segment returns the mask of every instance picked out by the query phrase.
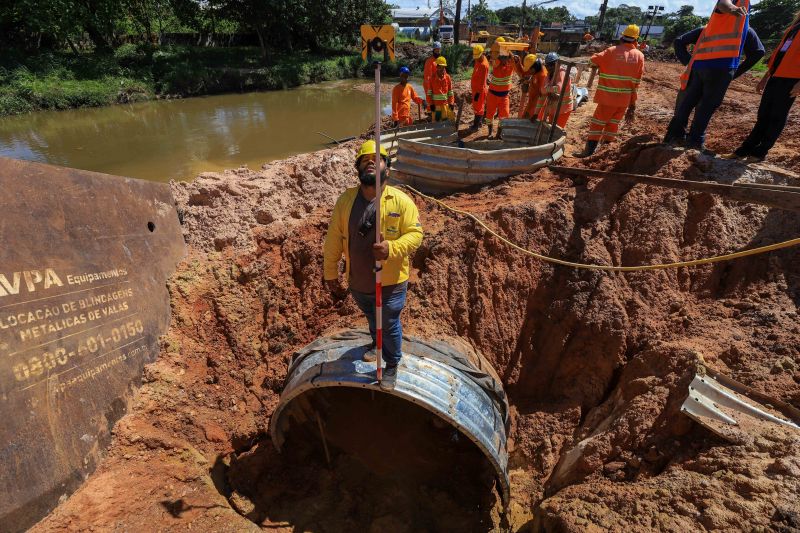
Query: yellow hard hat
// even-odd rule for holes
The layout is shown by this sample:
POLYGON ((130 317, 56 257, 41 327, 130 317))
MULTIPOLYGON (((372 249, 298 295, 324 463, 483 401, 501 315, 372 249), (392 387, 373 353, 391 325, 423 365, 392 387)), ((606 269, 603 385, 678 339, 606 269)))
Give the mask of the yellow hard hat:
POLYGON ((640 34, 640 27, 634 24, 632 24, 627 26, 622 35, 629 38, 634 39, 638 39, 640 34))
POLYGON ((443 56, 439 56, 436 60, 435 62, 437 66, 442 66, 446 67, 447 66, 447 62, 445 57, 443 56))
POLYGON ((498 36, 495 42, 504 42, 506 41, 504 37, 500 36, 499 38, 498 36))
POLYGON ((480 45, 475 45, 477 46, 474 46, 472 51, 473 55, 473 59, 476 59, 480 57, 484 52, 484 47, 480 45))
MULTIPOLYGON (((375 141, 371 139, 364 142, 361 146, 357 154, 356 159, 356 163, 362 156, 375 155, 375 141)), ((388 161, 388 153, 385 147, 381 144, 380 150, 381 156, 385 157, 388 161)))
POLYGON ((523 62, 523 70, 526 71, 530 70, 537 58, 536 55, 532 54, 527 54, 524 59, 523 62))

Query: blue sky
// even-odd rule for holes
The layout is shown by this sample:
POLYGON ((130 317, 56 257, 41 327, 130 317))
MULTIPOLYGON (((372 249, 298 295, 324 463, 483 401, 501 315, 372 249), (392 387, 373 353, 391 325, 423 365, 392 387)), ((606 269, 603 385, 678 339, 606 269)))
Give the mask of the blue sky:
MULTIPOLYGON (((579 18, 589 15, 597 15, 601 1, 571 0, 558 0, 545 7, 566 6, 572 14, 579 18)), ((665 7, 665 13, 677 10, 682 5, 693 5, 697 14, 703 16, 709 16, 715 4, 715 0, 661 0, 656 3, 665 7)), ((418 6, 427 7, 428 3, 424 0, 389 0, 388 3, 398 5, 402 8, 412 8, 418 6)), ((625 1, 619 0, 609 0, 609 7, 615 7, 621 4, 637 5, 645 11, 648 5, 653 5, 653 1, 642 0, 638 1, 634 0, 625 1)), ((493 9, 498 9, 512 5, 521 5, 523 0, 488 0, 489 6, 493 9)), ((467 0, 462 0, 462 9, 466 12, 467 0)), ((438 0, 431 0, 431 6, 438 6, 438 0)), ((534 4, 536 0, 529 0, 528 5, 534 4)))

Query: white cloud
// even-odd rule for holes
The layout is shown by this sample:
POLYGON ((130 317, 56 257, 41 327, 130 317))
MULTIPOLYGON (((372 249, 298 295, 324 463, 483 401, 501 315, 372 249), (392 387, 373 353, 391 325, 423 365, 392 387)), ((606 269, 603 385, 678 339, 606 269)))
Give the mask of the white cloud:
MULTIPOLYGON (((583 0, 559 0, 542 7, 566 6, 573 15, 579 18, 598 14, 601 2, 597 0, 590 2, 583 0)), ((665 7, 665 13, 676 11, 682 5, 694 5, 695 13, 702 16, 709 16, 715 4, 715 0, 661 0, 656 3, 665 7)), ((427 2, 415 0, 391 0, 387 3, 398 5, 403 8, 413 8, 419 6, 427 7, 427 2)), ((522 0, 489 0, 488 4, 494 10, 513 5, 522 6, 522 0)), ((609 0, 609 7, 616 7, 622 4, 637 5, 644 10, 654 2, 614 0, 609 0)), ((467 7, 467 0, 462 0, 462 10, 465 15, 467 7)), ((438 0, 431 0, 431 7, 438 6, 438 0)), ((535 0, 530 0, 527 5, 535 4, 535 0)))

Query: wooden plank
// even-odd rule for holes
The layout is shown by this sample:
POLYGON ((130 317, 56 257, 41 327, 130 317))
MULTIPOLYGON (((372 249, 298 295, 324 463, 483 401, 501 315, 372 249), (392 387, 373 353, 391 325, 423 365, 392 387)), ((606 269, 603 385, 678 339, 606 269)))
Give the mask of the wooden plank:
POLYGON ((800 193, 756 188, 741 187, 713 182, 699 182, 666 178, 637 174, 632 174, 573 167, 549 166, 550 170, 560 174, 617 179, 631 183, 637 183, 660 186, 696 192, 704 192, 718 195, 733 201, 763 205, 783 209, 800 212, 800 193))
POLYGON ((761 189, 774 190, 787 192, 800 193, 800 187, 772 184, 755 183, 745 182, 734 182, 733 185, 739 187, 752 188, 757 189, 761 189))

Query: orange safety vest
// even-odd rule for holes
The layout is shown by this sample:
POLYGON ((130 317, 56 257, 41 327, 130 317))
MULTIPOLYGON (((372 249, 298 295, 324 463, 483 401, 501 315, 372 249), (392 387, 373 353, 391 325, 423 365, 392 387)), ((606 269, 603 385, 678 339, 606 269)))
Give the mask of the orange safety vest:
POLYGON ((511 89, 512 77, 514 70, 514 63, 510 60, 504 65, 497 59, 489 77, 489 90, 500 94, 501 97, 503 92, 507 93, 511 89))
POLYGON ((635 43, 623 43, 612 47, 592 56, 590 61, 598 66, 598 83, 594 98, 595 103, 616 107, 626 107, 637 102, 637 92, 644 70, 644 55, 637 48, 635 43))
POLYGON ((441 79, 438 75, 434 75, 429 81, 429 86, 427 92, 427 103, 439 106, 447 104, 454 105, 454 94, 452 88, 452 79, 446 71, 441 79))
MULTIPOLYGON (((691 59, 680 79, 682 89, 686 88, 694 61, 739 57, 744 36, 746 16, 721 13, 714 10, 708 23, 701 33, 694 47, 691 59)), ((738 7, 745 7, 749 13, 750 5, 750 0, 731 0, 738 7)))
POLYGON ((398 84, 393 88, 392 97, 392 120, 396 121, 406 117, 410 117, 410 109, 412 100, 418 104, 423 102, 409 82, 406 85, 398 84))
POLYGON ((772 68, 777 54, 785 45, 786 40, 791 30, 800 25, 800 21, 794 25, 789 27, 782 37, 780 43, 771 56, 767 66, 772 77, 791 78, 796 79, 800 78, 800 30, 795 35, 776 70, 772 68))
POLYGON ((529 83, 528 94, 528 100, 523 115, 528 116, 535 116, 543 106, 545 102, 548 72, 544 65, 541 71, 533 74, 529 83))
POLYGON ((430 79, 436 74, 436 70, 437 66, 435 62, 437 59, 431 56, 427 58, 424 65, 423 76, 423 87, 426 92, 428 85, 430 79))
MULTIPOLYGON (((567 72, 560 68, 546 84, 543 90, 544 95, 556 95, 561 92, 566 73, 567 72)), ((566 89, 558 115, 562 115, 569 113, 573 110, 574 104, 572 93, 571 81, 567 80, 566 89)), ((558 105, 558 98, 551 98, 543 97, 537 102, 536 109, 538 113, 543 107, 548 115, 552 115, 555 111, 558 105)))
POLYGON ((475 61, 474 68, 471 79, 471 88, 473 95, 485 91, 489 72, 489 64, 487 58, 482 55, 480 59, 475 61))

